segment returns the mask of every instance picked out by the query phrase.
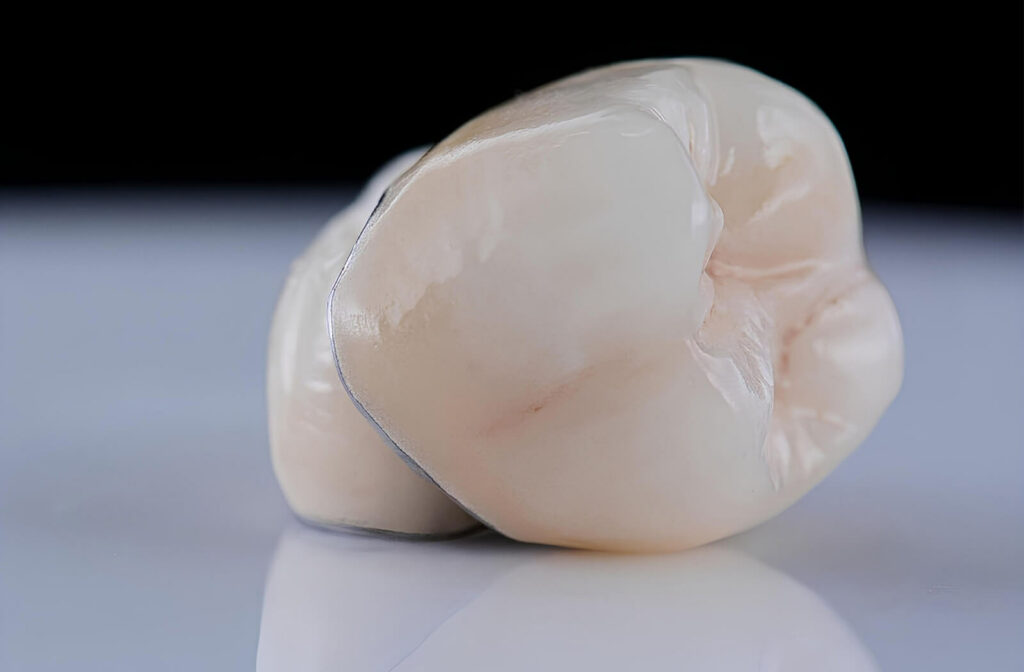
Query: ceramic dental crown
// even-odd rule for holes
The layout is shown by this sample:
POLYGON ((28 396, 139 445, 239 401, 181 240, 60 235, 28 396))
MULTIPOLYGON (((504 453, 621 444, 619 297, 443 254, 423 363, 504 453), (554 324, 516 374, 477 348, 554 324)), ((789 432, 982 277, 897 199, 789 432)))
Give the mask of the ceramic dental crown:
POLYGON ((296 511, 313 520, 414 533, 453 533, 479 520, 516 539, 575 547, 642 551, 686 548, 736 533, 779 513, 817 483, 865 438, 898 390, 902 375, 902 343, 896 312, 884 288, 865 265, 856 192, 842 142, 825 116, 801 94, 752 70, 723 62, 683 59, 626 63, 583 73, 523 95, 468 122, 404 171, 389 173, 323 233, 293 272, 275 319, 270 365, 272 443, 279 477, 296 511), (329 287, 367 213, 369 218, 329 296, 329 345, 322 314, 329 287))

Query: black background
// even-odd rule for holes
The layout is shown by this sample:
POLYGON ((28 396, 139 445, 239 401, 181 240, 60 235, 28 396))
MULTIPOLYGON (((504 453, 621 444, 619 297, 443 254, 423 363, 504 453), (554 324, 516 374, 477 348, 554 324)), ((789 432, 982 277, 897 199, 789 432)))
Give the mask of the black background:
POLYGON ((724 58, 754 67, 803 91, 830 116, 846 142, 862 197, 871 201, 1020 209, 1022 205, 1022 4, 958 5, 955 12, 900 13, 896 5, 836 7, 822 2, 811 10, 764 9, 753 13, 741 5, 704 8, 619 3, 616 15, 592 5, 579 10, 590 18, 555 22, 552 9, 488 5, 450 16, 410 14, 399 5, 378 7, 377 16, 359 16, 358 8, 335 6, 321 14, 219 16, 174 14, 38 17, 27 23, 9 22, 5 29, 0 184, 21 186, 79 184, 334 184, 364 178, 389 157, 413 146, 434 142, 477 113, 520 92, 584 68, 632 58, 694 55, 724 58))

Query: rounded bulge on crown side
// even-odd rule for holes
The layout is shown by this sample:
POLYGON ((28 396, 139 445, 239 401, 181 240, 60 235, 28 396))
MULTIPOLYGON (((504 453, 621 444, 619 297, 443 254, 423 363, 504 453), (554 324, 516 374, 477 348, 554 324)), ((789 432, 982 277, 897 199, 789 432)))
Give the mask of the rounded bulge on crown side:
POLYGON ((273 316, 268 352, 267 391, 271 451, 276 477, 293 511, 305 521, 328 528, 354 528, 417 536, 446 536, 463 532, 480 525, 435 485, 405 464, 352 402, 339 379, 328 335, 325 316, 329 291, 366 220, 386 187, 423 154, 421 149, 402 155, 381 169, 352 204, 333 218, 292 266, 273 316))
POLYGON ((526 541, 615 550, 665 550, 689 547, 741 531, 779 512, 813 486, 865 437, 898 389, 903 365, 898 321, 888 295, 864 265, 856 194, 842 145, 825 116, 795 91, 748 69, 708 60, 634 62, 591 71, 522 96, 471 121, 435 148, 390 187, 368 223, 337 284, 330 307, 335 353, 352 397, 399 448, 467 509, 502 533, 526 541))

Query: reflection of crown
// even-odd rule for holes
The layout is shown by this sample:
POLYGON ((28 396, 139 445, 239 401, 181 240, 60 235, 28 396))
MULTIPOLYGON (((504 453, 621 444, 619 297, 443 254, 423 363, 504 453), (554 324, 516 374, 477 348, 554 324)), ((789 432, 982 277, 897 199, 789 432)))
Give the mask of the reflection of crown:
POLYGON ((267 579, 256 669, 262 672, 320 669, 347 670, 634 669, 641 659, 644 669, 752 670, 761 662, 770 669, 809 670, 835 669, 835 660, 852 672, 875 670, 870 656, 842 620, 814 593, 781 573, 735 551, 714 545, 680 555, 595 555, 512 543, 491 533, 444 544, 396 543, 386 539, 328 534, 295 526, 284 533, 267 579))

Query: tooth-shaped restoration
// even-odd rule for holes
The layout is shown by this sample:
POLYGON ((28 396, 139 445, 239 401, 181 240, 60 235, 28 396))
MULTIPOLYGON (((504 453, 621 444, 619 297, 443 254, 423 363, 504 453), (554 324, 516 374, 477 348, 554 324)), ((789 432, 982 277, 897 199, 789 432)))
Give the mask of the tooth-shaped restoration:
POLYGON ((332 285, 365 222, 387 185, 416 161, 423 151, 414 151, 400 157, 381 170, 352 205, 332 219, 305 252, 293 264, 273 317, 268 357, 268 403, 271 450, 277 478, 293 510, 304 520, 321 526, 375 530, 408 535, 452 535, 479 525, 431 482, 409 469, 354 405, 340 382, 329 342, 326 320, 326 302, 332 285))
POLYGON ((353 399, 401 451, 470 512, 505 534, 526 541, 599 549, 664 550, 695 546, 745 529, 778 513, 818 482, 864 439, 900 387, 903 348, 895 308, 863 258, 857 197, 843 146, 827 118, 799 93, 750 69, 710 60, 672 60, 627 63, 584 73, 523 95, 474 119, 436 146, 391 185, 370 217, 337 282, 330 303, 331 336, 340 373, 353 399))

